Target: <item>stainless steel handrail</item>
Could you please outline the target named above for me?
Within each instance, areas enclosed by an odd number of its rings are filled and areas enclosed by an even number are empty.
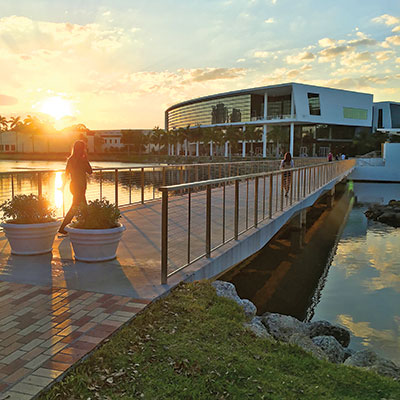
[[[232,240],[237,240],[241,234],[253,228],[257,228],[260,222],[272,218],[275,214],[283,212],[285,208],[290,206],[306,197],[342,174],[354,168],[355,159],[341,161],[327,162],[309,166],[237,176],[159,187],[162,195],[161,236],[161,283],[165,285],[170,277],[189,265],[205,256],[210,257],[213,251]],[[182,244],[182,238],[169,237],[169,218],[171,203],[169,199],[171,193],[179,194],[182,200],[179,204],[179,219],[180,229],[186,229],[187,246],[182,252],[185,256],[185,261],[169,273],[169,253],[170,241]],[[193,246],[191,238],[193,206],[193,195],[196,191],[199,195],[205,192],[204,204],[198,205],[197,214],[205,206],[205,221],[204,250],[191,258],[191,250]],[[215,193],[222,194],[222,214],[212,219],[213,209],[212,202],[213,196],[212,189],[217,189]],[[233,232],[231,237],[227,238],[226,212],[229,200],[233,215],[233,223],[230,227]],[[222,225],[222,241],[213,244],[212,223]],[[246,182],[246,190],[244,199],[240,199],[240,182]],[[186,227],[183,216],[182,203],[186,202],[185,195],[187,199],[187,222]],[[241,230],[240,223],[240,215],[243,208],[245,213],[245,226]],[[249,222],[249,203],[253,204],[253,217]],[[198,233],[196,233],[197,243],[203,243]],[[249,197],[249,182],[252,186],[252,196]],[[231,187],[230,196],[226,194],[226,187]],[[262,207],[258,207],[261,199],[260,193],[262,193]],[[260,190],[260,182],[264,188]],[[259,210],[263,210],[261,216]],[[242,201],[246,203],[241,206]]]

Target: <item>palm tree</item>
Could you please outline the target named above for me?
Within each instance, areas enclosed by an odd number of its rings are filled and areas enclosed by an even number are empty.
[[[168,150],[166,151],[168,155],[169,137],[169,132],[164,130],[163,129],[161,133],[160,144],[164,145],[162,146]]]
[[[241,137],[240,136],[240,131],[238,127],[234,126],[228,126],[226,129],[225,136],[226,134],[227,141],[229,141],[231,150],[231,155],[237,151],[238,141]]]
[[[0,116],[0,131],[7,131],[8,129],[8,125],[9,121],[5,118],[7,117]]]
[[[191,130],[191,137],[196,143],[196,155],[198,158],[199,154],[199,142],[202,138],[203,139],[203,128],[199,125],[197,126]]]
[[[23,126],[23,131],[30,134],[32,143],[32,150],[33,154],[35,152],[34,143],[34,136],[40,132],[41,125],[42,125],[40,121],[37,117],[29,115],[27,115],[23,122],[24,128]]]
[[[224,131],[219,127],[217,127],[213,129],[213,139],[217,146],[223,147],[225,144],[227,140],[227,138]]]
[[[210,157],[214,156],[213,155],[213,149],[214,133],[214,129],[211,127],[207,127],[209,128],[203,128],[203,140],[204,144],[210,143]]]
[[[260,141],[262,137],[262,133],[260,132],[259,128],[253,125],[249,125],[246,127],[246,131],[244,133],[244,138],[248,141],[250,142],[251,146],[250,154],[252,155],[254,154],[253,150],[253,146],[254,142]]]
[[[162,138],[164,131],[165,130],[160,129],[159,126],[155,126],[152,132],[150,139],[151,143],[152,143],[158,147],[158,154],[160,154]]]
[[[17,117],[11,117],[10,121],[9,119],[10,126],[10,130],[15,132],[16,140],[16,152],[18,152],[18,132],[22,131],[23,129],[23,124],[20,116],[15,116]]]
[[[177,151],[177,145],[179,141],[178,130],[174,129],[169,132],[169,143],[173,145],[173,149],[174,153],[173,155],[179,155]]]
[[[185,146],[185,156],[189,155],[188,154],[188,145],[189,129],[190,125],[189,124],[187,128],[182,128],[182,127],[178,129],[178,143],[179,143]]]

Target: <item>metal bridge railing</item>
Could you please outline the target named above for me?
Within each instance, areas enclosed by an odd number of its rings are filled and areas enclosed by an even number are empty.
[[[161,283],[166,284],[169,277],[203,257],[210,257],[212,252],[232,240],[237,240],[240,235],[252,228],[257,228],[261,222],[272,218],[296,202],[300,201],[332,180],[354,167],[356,160],[346,160],[342,161],[322,163],[309,166],[304,166],[278,171],[250,174],[161,187],[159,189],[162,195],[161,248]]]
[[[133,204],[142,203],[160,198],[161,194],[158,189],[162,186],[192,182],[275,170],[279,168],[279,160],[259,160],[251,161],[235,162],[169,165],[151,165],[140,167],[106,168],[94,169],[93,174],[89,176],[86,196],[89,201],[98,198],[105,198],[121,207]],[[33,193],[46,196],[54,206],[58,217],[63,216],[70,206],[72,201],[72,195],[64,183],[63,170],[43,170],[39,171],[0,172],[0,203],[19,194],[28,194]],[[313,158],[296,159],[296,163],[310,164],[320,162],[321,159]]]

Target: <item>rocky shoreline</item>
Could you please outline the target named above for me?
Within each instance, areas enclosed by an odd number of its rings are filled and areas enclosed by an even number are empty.
[[[251,301],[239,297],[233,284],[228,282],[220,281],[214,281],[212,284],[216,290],[217,295],[231,299],[238,303],[243,309],[247,319],[245,326],[254,333],[257,337],[261,337],[297,345],[315,357],[329,362],[368,369],[382,375],[390,377],[396,380],[400,380],[400,367],[390,360],[381,357],[371,350],[355,351],[348,347],[350,343],[350,332],[345,328],[326,321],[317,321],[308,323],[302,322],[293,317],[275,313],[265,313],[261,316],[256,316],[257,308]]]
[[[400,201],[390,200],[387,205],[382,205],[374,204],[376,205],[371,205],[365,213],[366,217],[375,221],[381,222],[394,227],[400,227]]]

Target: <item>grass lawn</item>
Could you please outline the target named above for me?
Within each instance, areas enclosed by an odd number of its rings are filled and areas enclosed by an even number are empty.
[[[209,282],[198,282],[191,284],[182,284],[167,297],[152,304],[86,360],[71,371],[49,391],[38,398],[43,399],[233,399],[308,399],[312,400],[329,399],[387,399],[400,399],[400,383],[370,372],[317,360],[296,346],[270,342],[266,339],[257,338],[243,327],[244,315],[241,308],[231,300],[218,297]]]

